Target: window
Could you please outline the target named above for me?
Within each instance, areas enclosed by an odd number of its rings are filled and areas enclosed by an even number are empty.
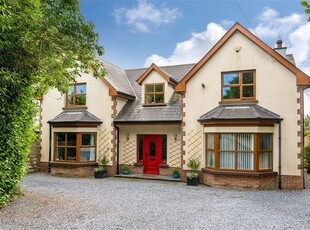
[[[160,104],[164,104],[164,83],[161,83],[157,84],[146,84],[145,87],[145,104],[148,105]]]
[[[69,87],[67,95],[67,99],[66,103],[67,107],[78,106],[85,106],[86,104],[86,83],[80,83],[69,86]]]
[[[249,133],[229,134],[206,134],[206,167],[222,170],[252,171],[272,171],[272,134],[253,134]]]
[[[222,100],[226,100],[224,101],[231,100],[248,100],[255,99],[255,71],[242,71],[240,72],[239,72],[222,73]]]
[[[55,155],[54,159],[57,161],[84,162],[85,161],[95,161],[96,149],[96,133],[69,133],[59,132],[55,134],[55,145],[54,152],[55,150]]]

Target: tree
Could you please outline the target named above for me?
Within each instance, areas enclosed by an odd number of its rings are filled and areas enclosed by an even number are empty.
[[[26,166],[26,160],[32,138],[33,120],[36,110],[32,100],[40,96],[53,86],[64,93],[67,89],[69,84],[73,82],[80,71],[87,72],[91,69],[95,69],[94,75],[104,73],[100,71],[100,64],[95,55],[103,55],[103,49],[98,43],[99,34],[95,33],[93,24],[85,21],[80,12],[78,0],[25,0],[21,1],[11,0],[0,0],[0,118],[1,127],[0,132],[0,206],[7,202],[18,190],[18,182],[24,177]]]
[[[305,6],[305,10],[304,10],[306,14],[310,15],[310,4],[306,1],[301,1],[300,3],[304,8]],[[308,20],[310,23],[310,17],[309,15]]]

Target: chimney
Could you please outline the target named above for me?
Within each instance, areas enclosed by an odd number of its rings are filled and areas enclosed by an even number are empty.
[[[279,35],[276,45],[277,43],[277,48],[282,48],[282,44],[283,42],[280,36]]]

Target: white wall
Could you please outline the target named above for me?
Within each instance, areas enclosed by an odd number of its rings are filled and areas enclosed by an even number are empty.
[[[197,120],[200,116],[218,106],[221,99],[221,73],[225,71],[256,70],[256,99],[259,105],[273,112],[278,114],[283,118],[282,127],[282,173],[285,175],[299,175],[300,171],[296,168],[299,162],[297,158],[297,133],[298,129],[297,124],[297,96],[296,77],[284,67],[240,33],[236,32],[220,49],[187,83],[186,88],[185,109],[186,135],[185,139],[186,143],[185,149],[187,153],[186,160],[197,151],[204,154],[203,140],[193,151],[189,146],[190,140],[189,133],[193,133],[197,136],[203,137],[203,127]],[[277,136],[278,126],[276,125],[273,130],[274,134],[274,170],[277,171],[278,140]],[[235,45],[240,45],[241,49],[238,53],[233,50]],[[205,83],[205,88],[201,88],[201,83]],[[204,167],[206,162],[202,161]]]

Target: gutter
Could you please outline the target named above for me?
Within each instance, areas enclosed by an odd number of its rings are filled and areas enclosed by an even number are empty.
[[[50,122],[49,124],[49,156],[48,169],[48,173],[51,173],[51,163],[50,165],[51,159],[51,150],[52,136],[52,128]]]
[[[117,164],[116,167],[117,165],[117,170],[116,174],[119,175],[119,128],[114,122],[114,127],[116,128],[117,132],[117,155],[116,153],[117,157],[116,155],[117,159],[117,163],[116,161]]]
[[[281,190],[282,189],[281,178],[282,180],[281,175],[282,177],[281,172],[281,167],[282,169],[281,164],[281,120],[278,121],[279,126],[278,135],[278,143],[279,147],[278,145],[279,150],[278,161],[278,188]]]

